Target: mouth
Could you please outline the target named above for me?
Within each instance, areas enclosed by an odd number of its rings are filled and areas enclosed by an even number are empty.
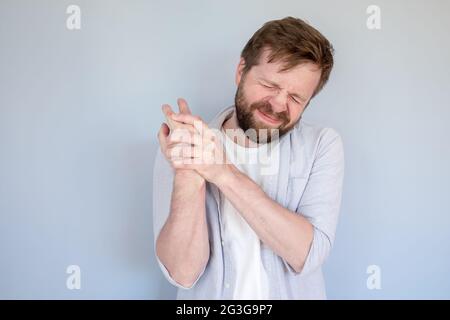
[[[277,125],[281,124],[281,120],[275,118],[271,116],[270,116],[263,112],[258,109],[257,108],[256,112],[259,118],[263,121],[271,125]]]

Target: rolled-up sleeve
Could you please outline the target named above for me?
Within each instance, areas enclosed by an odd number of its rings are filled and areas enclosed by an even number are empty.
[[[322,265],[329,254],[333,244],[341,203],[344,173],[344,150],[341,136],[332,127],[323,129],[319,138],[317,150],[314,162],[305,188],[296,212],[304,216],[313,225],[313,239],[306,259],[303,267],[300,272],[295,271],[284,259],[284,262],[288,270],[296,275],[306,275],[314,271]]]
[[[165,266],[160,260],[156,253],[156,244],[158,236],[166,221],[170,212],[171,197],[173,186],[174,173],[172,168],[169,163],[164,157],[161,151],[158,149],[155,159],[153,174],[153,220],[154,242],[154,249],[156,260],[166,279],[173,285],[182,289],[189,289],[194,286],[204,272],[204,269],[191,286],[187,287],[180,284],[173,279]]]

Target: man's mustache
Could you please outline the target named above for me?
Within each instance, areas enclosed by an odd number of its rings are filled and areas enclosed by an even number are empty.
[[[289,117],[286,112],[279,112],[277,113],[273,112],[273,109],[270,103],[266,102],[262,103],[255,103],[252,107],[252,111],[253,111],[257,109],[268,115],[273,118],[279,120],[281,120],[283,124],[288,123],[289,121]]]

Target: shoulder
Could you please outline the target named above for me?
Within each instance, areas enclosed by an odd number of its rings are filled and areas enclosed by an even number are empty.
[[[316,157],[326,153],[343,154],[343,142],[341,134],[334,128],[325,126],[307,121],[301,119],[294,129],[291,143],[301,148],[301,149],[316,155]]]
[[[306,142],[326,142],[331,140],[335,140],[337,139],[342,140],[340,133],[334,128],[325,126],[307,121],[301,119],[298,126],[296,126],[296,133],[302,135]]]

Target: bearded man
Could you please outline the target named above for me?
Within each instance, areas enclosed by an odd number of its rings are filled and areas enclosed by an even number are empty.
[[[192,114],[185,99],[178,99],[179,112],[174,112],[168,104],[162,108],[167,119],[158,132],[160,147],[155,161],[153,211],[156,260],[168,281],[178,288],[177,299],[326,299],[324,280],[321,267],[331,250],[340,209],[344,170],[344,157],[342,139],[335,129],[310,124],[302,119],[302,115],[312,98],[317,95],[328,81],[333,65],[333,48],[329,41],[317,30],[300,19],[288,17],[265,23],[249,40],[242,51],[235,78],[237,89],[233,105],[224,109],[208,124],[200,117]]]

